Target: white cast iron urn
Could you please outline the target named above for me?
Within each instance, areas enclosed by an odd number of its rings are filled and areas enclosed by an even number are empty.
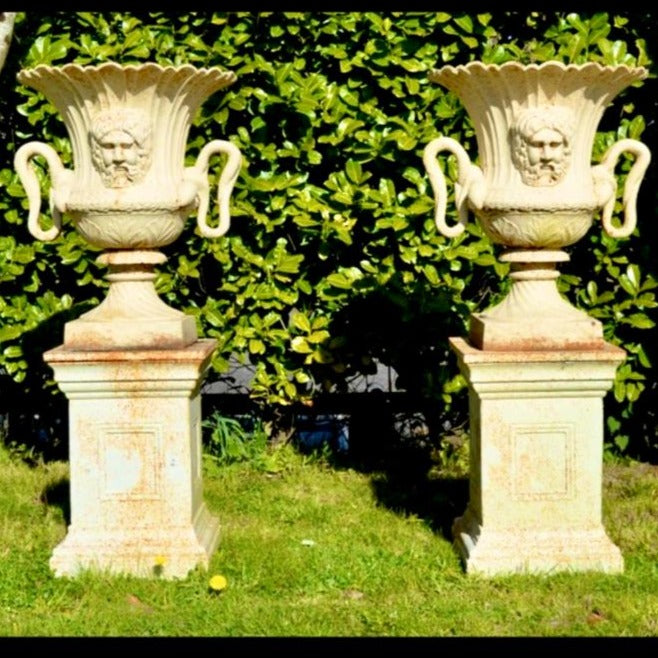
[[[446,66],[432,71],[428,78],[454,92],[461,100],[475,128],[480,164],[475,166],[462,146],[452,138],[440,137],[427,144],[423,159],[435,196],[435,220],[440,233],[453,238],[464,231],[469,211],[474,213],[487,237],[505,249],[499,259],[512,263],[512,289],[499,305],[471,317],[470,342],[477,348],[495,350],[524,349],[587,349],[600,347],[603,341],[601,324],[567,302],[557,291],[555,263],[570,260],[563,248],[577,242],[587,233],[599,211],[604,230],[615,238],[628,237],[636,227],[636,201],[640,183],[651,157],[647,146],[634,139],[622,139],[613,144],[598,165],[591,162],[594,137],[605,107],[625,88],[647,76],[647,70],[641,67],[563,64],[551,61],[536,66],[509,62],[497,66],[474,62],[461,66]],[[447,190],[436,156],[444,150],[457,157],[458,179],[454,187],[459,218],[457,223],[446,223]],[[614,225],[612,217],[618,188],[614,169],[624,151],[635,158],[626,180],[623,197],[624,215],[621,225]]]
[[[42,142],[28,142],[17,151],[14,165],[29,197],[28,229],[38,240],[53,240],[60,234],[63,214],[69,215],[77,231],[92,245],[106,250],[98,260],[109,266],[110,289],[103,303],[65,326],[64,345],[73,349],[150,348],[182,348],[198,339],[194,319],[170,307],[159,298],[153,286],[154,266],[167,260],[158,249],[178,239],[190,214],[196,213],[199,231],[206,238],[217,238],[229,230],[229,199],[243,159],[237,147],[225,140],[213,140],[203,147],[192,167],[184,165],[187,135],[198,108],[213,93],[235,82],[235,73],[214,68],[196,68],[190,65],[163,66],[153,63],[124,66],[111,62],[92,67],[70,64],[60,67],[41,66],[20,71],[18,81],[43,93],[59,112],[64,121],[72,144],[73,169],[65,168],[54,148]],[[51,175],[50,210],[53,225],[44,229],[40,216],[41,198],[39,182],[30,160],[39,156],[45,159]],[[209,194],[208,169],[210,158],[217,153],[226,156],[217,191],[219,221],[215,227],[208,224]]]

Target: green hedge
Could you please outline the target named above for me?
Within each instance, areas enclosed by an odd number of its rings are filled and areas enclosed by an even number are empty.
[[[64,125],[53,107],[39,94],[15,82],[18,69],[44,64],[158,61],[162,64],[217,66],[235,71],[238,82],[208,99],[195,121],[188,143],[189,165],[208,139],[229,139],[241,149],[245,161],[232,198],[232,225],[227,235],[211,242],[200,237],[191,218],[184,235],[164,250],[169,259],[160,269],[156,288],[168,303],[196,316],[200,334],[219,339],[209,381],[226,373],[231,355],[255,365],[251,396],[265,408],[311,401],[321,391],[341,391],[353,374],[372,372],[376,359],[396,369],[402,386],[443,421],[456,425],[466,420],[466,389],[446,340],[451,335],[465,335],[469,314],[495,303],[505,291],[507,267],[496,260],[496,250],[473,221],[456,240],[439,236],[433,222],[433,197],[421,160],[423,147],[439,133],[457,139],[472,153],[477,153],[473,128],[457,97],[426,79],[430,68],[480,59],[489,62],[593,61],[653,66],[646,46],[652,25],[651,15],[500,12],[495,14],[309,12],[86,13],[19,14],[2,79],[3,154],[0,163],[0,338],[0,410],[27,408],[47,413],[63,401],[40,354],[62,341],[63,324],[102,300],[106,286],[93,249],[65,222],[63,234],[51,244],[35,242],[28,233],[26,198],[11,164],[16,148],[33,138],[51,144],[70,167],[71,151]],[[598,223],[572,251],[573,259],[562,267],[561,290],[571,301],[605,323],[605,338],[629,351],[606,404],[608,449],[655,459],[656,383],[651,364],[655,361],[655,215],[656,172],[652,164],[640,193],[639,227],[632,239],[616,241],[604,235]],[[655,147],[656,88],[652,78],[624,92],[606,112],[593,149],[595,161],[616,138],[633,137]],[[454,162],[446,165],[454,180]]]

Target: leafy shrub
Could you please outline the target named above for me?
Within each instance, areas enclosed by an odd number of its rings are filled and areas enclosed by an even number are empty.
[[[68,167],[72,156],[64,125],[52,106],[37,92],[11,82],[19,68],[45,64],[155,61],[161,63],[224,67],[238,74],[235,85],[210,97],[196,118],[188,140],[188,164],[192,164],[201,146],[212,138],[229,139],[241,149],[245,162],[232,199],[232,225],[228,235],[213,241],[202,239],[191,222],[177,242],[162,250],[169,256],[157,279],[157,290],[168,303],[195,316],[200,334],[218,339],[209,380],[226,373],[231,355],[254,364],[251,395],[265,408],[311,402],[318,391],[342,391],[353,375],[373,373],[376,360],[395,367],[399,387],[416,396],[436,416],[434,426],[464,424],[467,391],[446,339],[465,334],[469,315],[499,300],[508,283],[495,250],[475,222],[457,239],[446,239],[434,229],[431,191],[421,162],[422,148],[439,133],[459,140],[470,153],[477,153],[473,128],[457,97],[427,80],[427,70],[446,63],[565,60],[651,65],[646,43],[653,27],[648,14],[506,12],[473,14],[434,12],[205,12],[63,12],[19,15],[3,76],[5,89],[0,105],[7,146],[0,162],[0,210],[5,220],[0,239],[0,357],[4,410],[25,406],[49,409],[60,394],[40,358],[44,350],[61,343],[63,324],[103,298],[106,287],[94,250],[65,222],[63,234],[52,243],[33,242],[26,230],[26,198],[11,165],[15,149],[33,138],[52,144]],[[607,401],[607,444],[610,449],[655,457],[656,385],[651,366],[655,359],[655,267],[652,255],[656,176],[652,166],[640,194],[639,228],[630,240],[618,241],[604,236],[598,227],[571,250],[574,259],[562,268],[561,291],[575,304],[604,322],[606,338],[629,352]],[[623,93],[606,112],[594,146],[595,162],[613,140],[627,135],[655,145],[655,126],[643,118],[656,111],[655,77]],[[447,173],[454,178],[454,163],[446,161]]]

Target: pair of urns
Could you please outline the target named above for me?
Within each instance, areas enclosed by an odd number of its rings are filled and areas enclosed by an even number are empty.
[[[71,64],[60,67],[41,66],[19,72],[19,81],[42,92],[61,114],[72,142],[74,170],[65,169],[53,147],[34,141],[19,147],[14,162],[29,199],[28,229],[37,239],[52,240],[60,233],[62,214],[67,213],[82,236],[91,244],[106,250],[101,259],[110,266],[110,281],[126,280],[126,271],[146,273],[165,258],[156,249],[173,242],[181,233],[187,217],[196,210],[200,234],[211,239],[225,233],[229,226],[229,199],[241,165],[241,151],[228,141],[213,140],[202,149],[193,167],[184,167],[187,134],[199,106],[212,93],[235,82],[235,74],[213,68],[165,67],[152,63],[127,66],[109,63],[87,67]],[[600,210],[604,229],[614,237],[630,236],[636,225],[636,202],[639,186],[650,159],[648,147],[633,139],[616,141],[597,166],[591,164],[594,137],[605,107],[625,88],[647,76],[645,68],[597,64],[567,65],[557,62],[526,66],[512,62],[494,66],[474,62],[463,66],[448,66],[430,72],[430,79],[447,87],[461,99],[475,127],[480,165],[475,165],[461,146],[452,138],[440,137],[427,144],[423,159],[435,195],[437,228],[449,238],[463,232],[469,211],[474,212],[487,236],[507,249],[501,258],[511,262],[521,280],[524,269],[546,268],[569,257],[560,249],[582,239]],[[105,301],[91,312],[91,319],[132,322],[177,313],[151,292],[135,303],[113,285]],[[94,331],[91,322],[85,330],[65,332],[65,345],[74,348],[146,347],[156,339],[150,332]],[[547,297],[501,307],[504,321],[527,321],[528,314],[569,316],[571,306],[548,288]],[[454,194],[459,220],[450,226],[445,219],[448,195],[436,156],[442,149],[457,157],[458,173]],[[50,208],[52,227],[44,229],[40,220],[41,199],[39,181],[29,161],[39,155],[47,161],[51,177]],[[210,158],[218,153],[227,156],[217,189],[219,223],[212,227],[207,220],[209,201],[208,169]],[[588,347],[602,340],[600,328],[545,336],[549,347]],[[614,169],[624,151],[635,156],[623,190],[624,216],[620,226],[612,221],[618,189]],[[197,339],[192,318],[167,335],[158,335],[157,347],[182,347]],[[506,349],[505,331],[473,335],[476,347]]]

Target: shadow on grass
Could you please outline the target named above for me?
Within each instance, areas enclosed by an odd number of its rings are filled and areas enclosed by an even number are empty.
[[[465,511],[469,495],[469,478],[464,472],[468,467],[468,463],[458,463],[459,447],[467,437],[463,431],[448,425],[434,413],[435,405],[416,396],[397,397],[369,393],[354,401],[351,406],[344,405],[343,427],[337,426],[325,441],[330,449],[327,454],[331,466],[356,470],[368,476],[375,498],[379,504],[401,515],[419,517],[434,532],[451,541],[453,520]],[[341,430],[347,431],[347,439],[341,442],[337,440]]]
[[[418,517],[436,534],[452,541],[452,524],[466,509],[469,492],[468,476],[462,475],[469,465],[458,462],[458,455],[442,464],[452,445],[457,452],[466,435],[461,428],[453,428],[432,413],[434,405],[415,396],[370,391],[362,394],[332,395],[316,399],[312,408],[286,408],[287,417],[281,434],[302,454],[318,456],[334,468],[355,470],[368,477],[377,503],[401,515]],[[212,394],[202,397],[204,417],[218,411],[221,416],[238,419],[248,435],[262,417],[262,411],[244,396]]]
[[[40,501],[46,505],[58,507],[62,510],[63,516],[67,526],[71,523],[70,495],[70,483],[69,478],[63,478],[57,482],[51,484],[43,490],[40,497]]]
[[[348,452],[341,454],[333,454],[328,458],[333,467],[354,469],[368,475],[375,498],[379,504],[402,516],[415,516],[422,520],[433,532],[442,536],[448,541],[452,541],[452,525],[455,519],[465,511],[469,495],[469,477],[454,477],[434,474],[431,464],[416,452],[400,450],[386,455],[373,455],[372,463],[364,462],[363,458],[355,459]]]
[[[412,482],[386,474],[377,474],[372,479],[372,487],[378,502],[399,514],[416,516],[426,522],[433,532],[440,534],[448,541],[452,541],[452,525],[455,519],[463,513],[468,501],[468,478],[455,478],[417,479]]]
[[[416,412],[394,409],[392,414],[386,399],[382,398],[379,404],[372,404],[377,398],[371,396],[368,407],[364,405],[341,418],[349,425],[349,440],[345,440],[345,425],[335,424],[333,429],[325,422],[313,436],[321,441],[314,449],[298,439],[305,434],[297,432],[296,448],[301,452],[322,454],[333,468],[355,470],[368,476],[377,503],[402,516],[417,516],[434,532],[452,542],[452,526],[454,519],[462,514],[466,508],[469,495],[469,476],[462,476],[465,466],[450,462],[447,468],[438,463],[447,452],[439,448],[444,442],[451,443],[454,438],[425,422],[426,417]]]

